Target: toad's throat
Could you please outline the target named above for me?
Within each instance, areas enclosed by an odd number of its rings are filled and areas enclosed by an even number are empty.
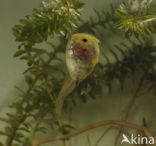
[[[73,54],[73,56],[80,59],[89,60],[89,61],[95,58],[95,54],[93,50],[89,49],[91,50],[83,48],[82,48],[78,46],[76,46],[72,48]]]

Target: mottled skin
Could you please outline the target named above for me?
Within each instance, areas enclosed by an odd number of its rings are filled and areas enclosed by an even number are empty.
[[[68,42],[66,49],[66,63],[69,74],[64,83],[58,96],[57,105],[58,109],[58,113],[60,116],[62,107],[64,97],[66,96],[73,91],[75,87],[89,75],[90,75],[98,61],[99,57],[99,40],[95,37],[91,35],[84,33],[76,33],[78,34],[74,34]]]

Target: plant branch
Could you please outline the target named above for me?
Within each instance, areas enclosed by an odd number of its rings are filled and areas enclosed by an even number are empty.
[[[152,136],[148,130],[147,128],[134,124],[127,122],[123,121],[111,120],[107,120],[109,121],[104,121],[95,123],[88,126],[75,131],[65,135],[59,136],[54,137],[43,140],[40,141],[32,145],[33,146],[39,146],[39,145],[54,141],[62,140],[73,137],[74,136],[78,135],[87,131],[100,127],[108,125],[117,125],[129,128],[138,130],[144,132],[144,133],[147,137],[151,137]]]

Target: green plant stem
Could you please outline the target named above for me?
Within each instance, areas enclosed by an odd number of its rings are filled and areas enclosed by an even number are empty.
[[[18,122],[15,126],[14,128],[13,126],[13,131],[9,137],[8,138],[7,142],[7,146],[11,146],[15,136],[16,132],[17,131],[19,126],[24,122],[22,121],[25,121],[27,117],[27,114],[26,116],[27,112],[28,114],[29,112],[31,109],[32,108],[27,108],[30,110],[28,110],[25,112],[26,114],[22,115],[22,116]],[[26,93],[28,95],[32,89],[32,88],[35,84],[38,78],[37,76],[32,84],[32,86],[28,88],[28,89]],[[18,115],[18,111],[17,111],[15,116],[17,117]],[[24,98],[21,102],[21,105],[24,101]],[[18,121],[18,118],[17,119]]]
[[[38,74],[40,77],[41,82],[43,83],[47,92],[49,96],[53,102],[55,105],[56,103],[56,101],[54,97],[51,92],[51,90],[48,85],[47,80],[42,73],[42,71],[37,63],[33,61],[33,58],[30,52],[28,52],[28,54],[31,60],[32,60],[35,67],[38,73]],[[61,129],[61,128],[63,124],[62,120],[59,118],[58,121],[59,128]],[[62,144],[62,146],[65,146],[65,142],[63,139]],[[58,112],[56,108],[56,110],[56,115]]]
[[[40,121],[38,121],[35,126],[33,130],[29,139],[29,143],[32,144],[33,138],[34,140],[35,135],[40,123]]]
[[[7,141],[7,146],[11,146],[13,141],[16,134],[16,132],[21,124],[27,119],[28,115],[28,113],[32,110],[35,105],[33,105],[37,103],[35,103],[31,105],[32,106],[27,107],[25,112],[22,116],[21,114],[21,117],[17,123],[13,128],[13,131],[9,137],[9,139]],[[18,113],[17,111],[16,116],[17,118]],[[37,101],[38,104],[39,101]]]
[[[11,146],[13,141],[15,137],[16,131],[17,131],[19,126],[27,119],[26,113],[27,114],[30,112],[34,105],[33,103],[32,106],[28,108],[27,109],[29,110],[25,111],[26,114],[22,115],[22,116],[18,122],[15,126],[14,128],[13,126],[13,131],[10,136],[8,136],[7,142],[7,146]],[[32,86],[29,86],[29,87],[26,92],[26,95],[30,95],[29,94],[35,85],[39,78],[39,75],[37,75],[33,81],[32,84]],[[46,65],[48,65],[55,56],[57,52],[57,51],[52,55],[54,56],[49,57],[49,58],[45,64]],[[25,100],[24,98],[21,102],[21,105]],[[15,116],[17,117],[17,113],[18,114],[17,112]]]

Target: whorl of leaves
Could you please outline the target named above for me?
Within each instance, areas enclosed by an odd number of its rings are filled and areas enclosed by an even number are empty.
[[[48,51],[45,49],[33,47],[36,43],[40,43],[47,40],[48,37],[54,34],[66,33],[66,31],[74,31],[73,26],[77,25],[80,20],[80,9],[83,4],[78,0],[64,0],[50,1],[43,1],[39,9],[34,9],[32,15],[27,16],[21,20],[21,23],[12,28],[17,41],[21,42],[20,47],[14,55],[14,56],[27,61],[28,67],[25,71],[25,80],[29,88],[25,91],[18,88],[20,92],[20,98],[9,106],[16,113],[7,113],[5,118],[0,118],[6,125],[3,131],[0,131],[0,135],[6,136],[5,146],[30,146],[37,132],[45,133],[49,130],[53,131],[54,129],[62,133],[62,134],[70,132],[73,128],[72,126],[64,123],[60,127],[55,114],[55,101],[56,99],[66,73],[63,66],[65,64],[58,54],[64,53],[65,44],[65,39],[61,38],[58,45],[48,42],[52,49]],[[69,100],[75,104],[77,100],[76,95],[85,103],[89,97],[92,98],[101,97],[99,95],[104,84],[111,90],[113,81],[116,79],[120,82],[122,89],[124,86],[125,79],[131,78],[135,80],[135,76],[139,71],[139,75],[144,77],[149,84],[149,90],[154,89],[156,92],[156,84],[155,65],[156,61],[155,57],[156,51],[156,46],[148,39],[144,37],[141,41],[137,38],[137,42],[128,40],[130,45],[122,43],[109,50],[115,58],[115,62],[111,62],[107,54],[104,54],[105,63],[99,63],[96,67],[94,72],[83,82],[74,91],[66,100],[63,111],[70,104]],[[146,33],[145,29],[149,29],[149,26],[137,26],[142,18],[148,15],[149,16],[153,15],[154,10],[148,11],[144,11],[150,7],[150,1],[148,7],[142,2],[141,8],[132,9],[131,4],[124,4],[121,8],[116,11],[118,18],[114,15],[115,8],[113,6],[110,13],[95,11],[97,15],[96,20],[91,17],[89,21],[85,22],[78,28],[78,32],[86,32],[97,35],[101,41],[103,38],[103,30],[110,28],[111,31],[114,30],[114,24],[120,19],[118,26],[126,29],[126,32],[142,33]],[[131,20],[129,16],[133,17],[135,21],[137,25],[133,22],[131,27],[127,27],[127,21]],[[46,129],[41,123],[47,124],[50,128]],[[102,28],[102,31],[98,28],[98,27]],[[113,31],[114,35],[117,32]],[[152,27],[153,25],[153,19],[152,21]]]
[[[156,21],[156,9],[152,7],[156,7],[155,2],[152,0],[128,0],[120,5],[120,8],[119,8],[115,11],[116,15],[119,19],[117,25],[116,23],[116,27],[120,29],[124,29],[124,30],[128,36],[132,34],[139,35],[137,34],[143,35],[145,36],[146,34],[155,33],[156,31],[155,27]]]
[[[78,0],[71,1],[71,0],[59,0],[55,1],[47,1],[49,2],[43,1],[41,4],[39,8],[33,9],[32,15],[28,15],[24,18],[20,20],[20,24],[14,26],[13,31],[16,38],[16,41],[23,42],[27,41],[28,42],[32,45],[36,43],[40,43],[46,40],[47,40],[48,36],[52,36],[55,33],[64,35],[66,31],[71,31],[73,27],[77,27],[80,20],[80,9],[82,8],[83,4],[83,3]]]
[[[140,77],[144,76],[145,80],[149,80],[149,76],[151,76],[151,74],[155,75],[155,71],[154,67],[156,63],[156,59],[154,54],[156,53],[156,46],[153,45],[152,41],[146,38],[147,39],[140,41],[139,39],[137,42],[133,41],[130,41],[130,45],[125,45],[127,44],[122,43],[119,45],[115,45],[116,51],[117,49],[120,53],[122,57],[121,58],[123,59],[117,59],[116,60],[115,63],[111,63],[109,62],[103,67],[105,67],[105,71],[102,73],[100,77],[104,80],[105,80],[108,87],[111,87],[111,84],[114,79],[118,79],[121,85],[122,90],[123,89],[125,80],[129,78],[130,79],[133,81],[137,80],[136,78],[140,78]],[[118,55],[114,52],[113,54],[115,58],[117,58]],[[138,77],[138,73],[139,73],[139,77]],[[107,60],[109,59],[107,58],[106,58]]]
[[[22,60],[24,60],[28,63],[28,67],[25,71],[25,80],[27,84],[28,88],[26,91],[21,89],[18,86],[17,88],[20,92],[20,97],[17,101],[13,102],[10,106],[11,109],[15,110],[15,113],[7,113],[5,118],[0,118],[1,121],[6,123],[6,126],[3,131],[0,132],[0,135],[7,136],[5,146],[30,146],[35,136],[36,132],[41,132],[45,133],[47,130],[42,125],[44,118],[50,118],[50,122],[48,122],[51,129],[56,128],[63,134],[69,132],[72,127],[64,123],[60,126],[57,121],[55,117],[55,101],[62,82],[60,78],[56,78],[56,74],[61,74],[64,79],[65,72],[61,66],[63,66],[63,60],[58,57],[58,54],[63,52],[65,45],[65,39],[61,39],[59,44],[55,45],[50,42],[47,43],[51,46],[51,50],[49,52],[47,49],[34,47],[35,43],[40,43],[47,40],[51,36],[55,34],[64,34],[73,30],[73,28],[77,26],[80,21],[80,9],[84,4],[78,0],[58,0],[54,1],[48,0],[42,2],[39,8],[33,10],[32,15],[29,15],[24,18],[20,20],[20,24],[16,25],[13,29],[13,33],[16,38],[16,41],[20,41],[19,49],[15,52],[14,57],[18,57]]]

